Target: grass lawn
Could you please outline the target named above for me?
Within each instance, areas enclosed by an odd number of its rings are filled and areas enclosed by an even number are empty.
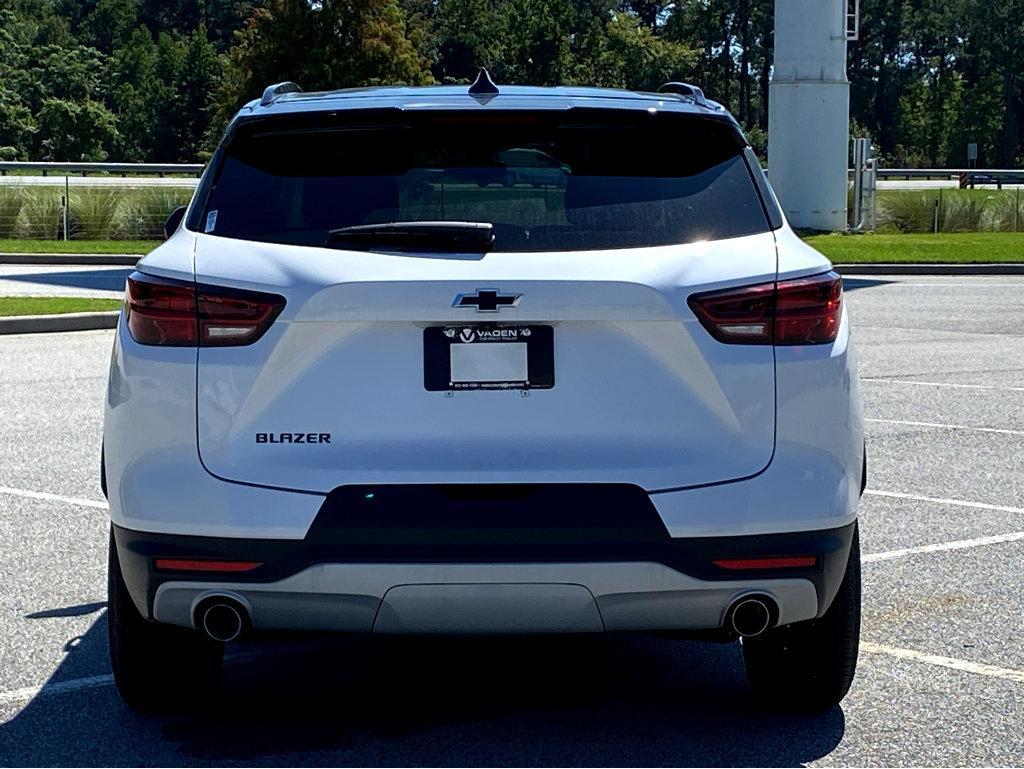
[[[135,254],[144,255],[163,242],[158,240],[67,240],[0,239],[0,253],[31,253],[46,254],[51,253],[86,254]]]
[[[838,264],[869,263],[993,263],[1024,262],[1024,233],[983,232],[978,233],[904,234],[820,235],[804,238],[807,242]]]
[[[122,301],[115,299],[68,297],[0,297],[0,316],[41,315],[46,315],[82,312],[92,312],[116,310],[120,308]]]

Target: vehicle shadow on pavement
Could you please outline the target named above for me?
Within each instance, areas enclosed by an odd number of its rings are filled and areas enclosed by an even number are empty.
[[[844,291],[853,291],[861,289],[870,288],[892,284],[895,281],[873,278],[858,278],[846,276],[843,279],[843,285]]]
[[[60,271],[33,273],[7,274],[0,276],[0,280],[59,286],[66,288],[112,291],[123,291],[128,276],[133,272],[132,268],[127,267],[119,269],[107,269]]]
[[[664,638],[607,636],[538,638],[429,638],[261,640],[231,647],[218,701],[197,703],[193,713],[138,715],[123,705],[112,685],[40,693],[0,729],[0,763],[7,765],[189,765],[237,762],[256,765],[742,765],[793,766],[826,756],[844,736],[844,717],[840,707],[819,715],[774,714],[753,704],[744,679],[739,646],[687,642]],[[87,633],[69,648],[68,659],[51,677],[51,684],[108,673],[106,619],[102,613]]]

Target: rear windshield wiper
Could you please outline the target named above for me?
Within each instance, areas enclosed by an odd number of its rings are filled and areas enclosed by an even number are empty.
[[[412,250],[458,252],[488,252],[494,244],[494,229],[492,223],[459,221],[404,221],[343,227],[330,231],[324,245],[368,249],[374,248]]]

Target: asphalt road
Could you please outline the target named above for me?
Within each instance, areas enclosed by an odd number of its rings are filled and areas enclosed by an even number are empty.
[[[379,646],[322,639],[240,645],[230,653],[222,697],[190,714],[143,717],[126,710],[110,684],[104,611],[107,520],[96,481],[102,405],[111,331],[0,338],[0,388],[4,439],[0,460],[0,765],[194,764],[343,765],[581,765],[1024,765],[1024,381],[1024,279],[1000,278],[847,279],[848,297],[859,343],[871,458],[869,489],[862,503],[865,603],[861,664],[853,690],[842,706],[822,715],[804,716],[759,711],[750,700],[737,647],[641,638],[393,641]]]

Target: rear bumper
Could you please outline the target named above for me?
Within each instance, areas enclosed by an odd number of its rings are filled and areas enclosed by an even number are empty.
[[[657,563],[618,563],[482,564],[319,564],[285,579],[268,583],[193,581],[166,581],[155,591],[153,615],[156,621],[192,628],[196,606],[209,596],[229,596],[244,605],[255,630],[328,631],[392,633],[559,633],[660,630],[707,630],[722,627],[729,607],[741,596],[753,593],[769,595],[779,608],[779,623],[786,624],[814,618],[818,606],[816,590],[808,579],[706,581],[695,579]]]
[[[115,540],[128,588],[142,613],[159,621],[191,626],[193,606],[212,591],[230,594],[250,608],[256,629],[452,632],[548,632],[590,630],[710,629],[720,627],[730,604],[742,593],[765,592],[779,603],[781,625],[821,616],[831,603],[845,571],[855,523],[826,530],[719,537],[672,538],[648,495],[637,487],[613,485],[541,487],[342,487],[328,496],[303,540],[202,537],[150,533],[114,526]],[[157,558],[255,561],[263,564],[246,573],[214,574],[156,569]],[[782,569],[724,569],[713,560],[814,555],[814,566]]]

